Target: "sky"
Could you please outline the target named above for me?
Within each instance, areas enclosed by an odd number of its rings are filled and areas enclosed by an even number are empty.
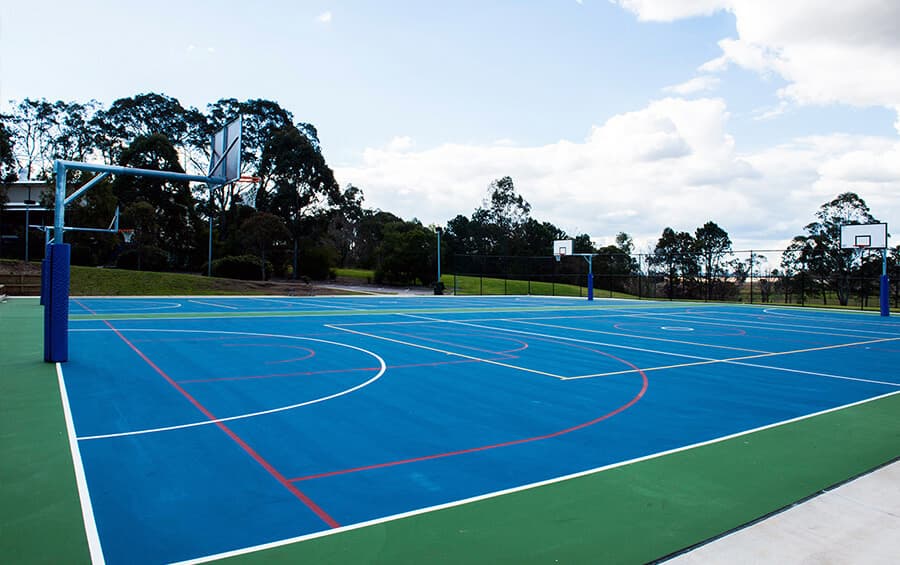
[[[508,175],[531,206],[534,219],[551,221],[571,235],[587,233],[599,244],[611,244],[619,231],[632,235],[640,252],[652,248],[664,227],[691,232],[711,219],[730,234],[735,249],[781,249],[804,228],[822,204],[849,190],[861,195],[879,220],[900,226],[900,4],[897,0],[636,0],[326,1],[266,2],[45,0],[41,2],[7,2],[0,6],[0,108],[9,111],[9,100],[36,99],[109,102],[144,92],[164,93],[199,109],[223,97],[274,99],[301,121],[316,125],[326,158],[341,184],[362,188],[366,205],[439,226],[458,214],[469,216],[484,201],[491,181]]]

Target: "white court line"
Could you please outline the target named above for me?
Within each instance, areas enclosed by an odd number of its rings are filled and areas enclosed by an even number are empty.
[[[627,374],[685,368],[721,363],[726,364],[737,365],[776,371],[795,373],[841,380],[845,380],[900,387],[900,383],[853,377],[810,371],[742,362],[741,359],[749,359],[756,358],[751,356],[713,361],[704,361],[664,366],[650,367],[637,370],[633,369],[568,377],[564,380],[592,379]],[[799,350],[801,351],[778,353],[772,355],[781,355],[808,351],[810,350]]]
[[[725,359],[716,359],[680,354],[663,352],[634,347],[603,343],[525,331],[486,326],[449,320],[441,321],[433,318],[433,321],[453,324],[457,324],[504,332],[502,331],[568,341],[641,351],[687,358],[697,359],[699,362],[681,364],[662,367],[642,368],[638,370],[628,370],[570,377],[562,377],[562,380],[574,380],[600,377],[631,373],[641,371],[648,371],[695,366],[719,363],[736,364],[740,361],[835,349],[895,341],[900,341],[900,337],[876,339],[845,344],[840,344],[780,352],[768,353]],[[894,383],[867,380],[850,377],[835,376],[834,378],[872,382],[894,386],[899,386]],[[420,316],[409,315],[413,317],[427,318]],[[823,373],[818,376],[831,376]],[[765,367],[777,370],[777,367]]]
[[[681,314],[653,313],[651,314],[630,314],[626,317],[637,317],[647,319],[677,320],[677,321],[718,326],[734,327],[738,326],[756,329],[805,334],[806,335],[820,335],[836,337],[851,337],[855,338],[862,337],[858,334],[881,335],[897,335],[897,332],[880,332],[868,330],[858,330],[839,328],[839,331],[848,333],[840,333],[817,331],[810,330],[820,330],[823,326],[807,326],[795,324],[781,324],[774,322],[766,322],[758,321],[752,322],[744,321],[736,322],[732,320],[722,320],[710,321],[694,317],[690,314],[685,313]],[[679,317],[688,316],[687,320]],[[809,328],[807,329],[795,329],[797,328]]]
[[[319,301],[320,299],[313,298],[307,299],[301,299],[302,302],[265,298],[261,298],[251,297],[251,299],[256,300],[280,303],[289,305],[295,307],[304,307],[308,305],[311,305],[323,308],[327,308],[347,310],[356,310],[356,307],[340,306],[324,303]]]
[[[182,561],[173,565],[193,565],[262,551],[309,540],[324,537],[419,515],[438,511],[528,490],[600,473],[601,472],[698,448],[723,442],[770,429],[794,423],[890,397],[900,393],[897,391],[797,417],[761,426],[751,429],[688,445],[566,475],[446,503],[396,514],[354,524],[243,548]]]
[[[630,338],[641,339],[670,343],[722,349],[755,353],[771,353],[767,351],[736,347],[692,342],[690,341],[678,340],[648,336],[636,335],[625,333],[581,328],[542,323],[519,319],[509,319],[506,321],[517,323],[574,331],[600,334]]]
[[[117,329],[121,333],[132,332],[198,333],[207,334],[219,334],[264,337],[271,337],[296,340],[304,340],[329,344],[356,350],[372,356],[380,363],[380,369],[372,378],[355,386],[337,393],[303,402],[271,409],[211,420],[205,420],[184,424],[123,432],[77,437],[77,441],[95,440],[140,435],[152,433],[176,430],[256,417],[290,410],[344,396],[365,387],[379,379],[386,371],[386,363],[380,356],[363,348],[343,343],[313,338],[287,335],[211,330],[184,330],[144,329],[128,328],[130,329]],[[98,329],[70,330],[86,332],[112,332],[116,330],[99,328]]]
[[[528,368],[491,360],[437,348],[378,335],[354,330],[337,325],[325,324],[325,327],[359,335],[386,341],[407,346],[418,348],[485,363],[550,377],[562,380],[567,378],[563,376]]]
[[[238,310],[238,307],[207,302],[196,300],[188,300],[188,302],[197,304],[216,307],[230,309]]]
[[[92,563],[97,564],[105,563],[101,544],[95,520],[84,468],[76,435],[61,363],[56,363],[56,368],[69,445],[72,457],[77,487],[88,545]]]
[[[411,314],[405,314],[406,316],[419,318],[430,321],[440,323],[460,325],[485,329],[501,332],[506,332],[564,341],[594,345],[660,355],[706,361],[717,361],[717,359],[695,355],[668,352],[652,349],[595,341],[548,334],[514,329],[482,325],[481,324],[452,320],[444,320]],[[564,379],[568,379],[573,377],[560,377]]]
[[[900,387],[900,383],[896,383],[892,382],[837,375],[826,373],[787,368],[779,367],[774,367],[756,364],[740,362],[730,362],[731,364],[787,372],[796,373],[835,379],[871,383],[896,387]]]

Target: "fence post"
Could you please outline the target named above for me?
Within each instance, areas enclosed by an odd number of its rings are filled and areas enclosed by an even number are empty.
[[[640,301],[642,298],[642,289],[643,283],[642,272],[643,254],[639,254],[638,257],[638,297]]]
[[[750,288],[750,304],[753,304],[753,256],[754,258],[753,250],[750,250],[749,270]]]
[[[802,265],[802,269],[800,274],[801,276],[800,302],[801,307],[804,306],[805,292],[805,286],[806,266],[805,261]]]

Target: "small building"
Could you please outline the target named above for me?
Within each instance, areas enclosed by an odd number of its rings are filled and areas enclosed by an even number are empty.
[[[0,258],[17,259],[26,259],[25,242],[28,238],[29,260],[42,258],[45,239],[43,231],[38,228],[32,228],[26,233],[25,225],[38,226],[53,225],[53,210],[41,204],[52,200],[54,187],[50,181],[32,181],[31,180],[0,184],[0,198]]]

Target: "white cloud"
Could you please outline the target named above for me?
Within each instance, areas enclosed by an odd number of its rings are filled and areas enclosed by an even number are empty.
[[[326,11],[321,14],[316,18],[319,23],[327,24],[331,22],[333,18],[332,12]]]
[[[679,84],[665,87],[662,91],[683,96],[711,91],[716,89],[720,83],[720,79],[714,76],[704,75],[689,80]]]
[[[691,231],[711,219],[730,232],[737,249],[782,247],[810,221],[818,207],[841,192],[852,190],[863,196],[879,219],[900,222],[900,201],[892,196],[900,193],[900,143],[893,139],[840,135],[805,138],[754,153],[738,153],[727,130],[728,112],[723,100],[711,98],[692,100],[668,98],[652,102],[643,109],[615,116],[602,125],[594,126],[582,142],[565,141],[534,147],[487,144],[483,146],[448,144],[425,150],[411,151],[412,141],[398,136],[387,147],[366,149],[362,165],[336,169],[339,182],[357,184],[365,193],[367,206],[389,210],[407,219],[415,217],[426,223],[443,223],[458,214],[469,216],[482,201],[491,181],[510,174],[519,192],[533,205],[533,217],[552,222],[569,232],[585,231],[601,242],[609,242],[621,230],[633,235],[641,250],[654,243],[665,226]]]
[[[414,146],[414,142],[411,137],[407,136],[397,136],[392,139],[388,144],[387,149],[388,152],[400,152],[405,151],[410,149]]]
[[[700,16],[707,16],[719,10],[730,7],[731,2],[727,0],[609,0],[613,3],[617,3],[636,14],[641,21],[672,21],[684,18]]]
[[[720,40],[722,55],[704,64],[700,71],[717,72],[734,65],[762,73],[774,73],[786,80],[789,84],[778,92],[781,97],[794,103],[822,105],[840,103],[864,107],[872,105],[900,109],[900,35],[897,31],[900,20],[900,2],[893,0],[855,0],[848,2],[824,2],[818,0],[639,0],[618,0],[619,4],[646,21],[667,21],[712,13],[717,10],[727,10],[734,15],[739,37]]]

